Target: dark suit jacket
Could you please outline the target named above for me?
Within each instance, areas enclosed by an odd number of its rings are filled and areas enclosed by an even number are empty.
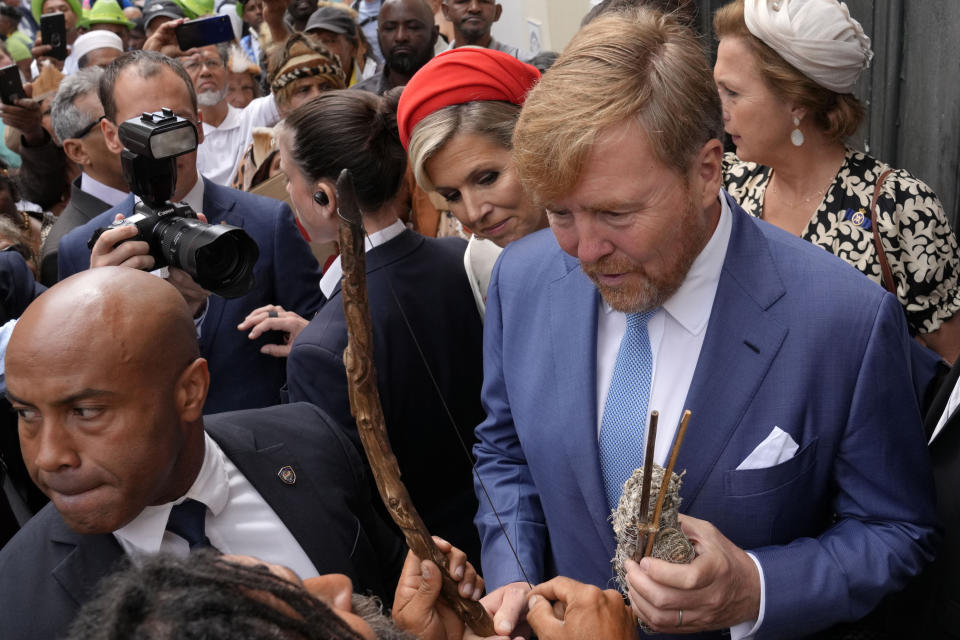
[[[432,533],[442,536],[467,552],[472,562],[478,563],[479,540],[472,522],[477,503],[472,491],[471,463],[458,440],[457,431],[469,447],[473,441],[473,428],[482,418],[479,397],[481,378],[481,324],[463,267],[464,241],[457,239],[431,239],[406,230],[401,235],[367,253],[367,280],[372,320],[375,367],[388,433],[406,485],[416,506]],[[339,284],[331,298],[296,339],[287,363],[290,401],[309,401],[324,409],[340,424],[347,425],[360,446],[355,424],[350,412],[342,354],[348,340]],[[456,432],[444,410],[445,401],[456,424]],[[429,366],[429,373],[418,351],[419,344]],[[439,386],[439,396],[430,379],[431,372]]]
[[[33,275],[22,255],[12,250],[0,251],[0,326],[13,318],[18,318],[30,303],[46,289],[42,284],[36,282]]]
[[[359,454],[337,426],[313,406],[298,404],[207,417],[205,428],[290,530],[320,573],[343,573],[351,577],[356,592],[371,591],[391,603],[405,552],[399,539],[374,512]],[[51,503],[40,512],[0,552],[0,635],[6,639],[51,639],[63,635],[82,604],[91,598],[99,580],[110,573],[125,555],[113,534],[81,535],[69,529]],[[290,486],[278,480],[277,471],[288,464],[296,471],[296,483]]]
[[[949,417],[942,430],[929,446],[937,492],[937,509],[944,531],[944,536],[934,561],[908,589],[888,604],[886,626],[894,631],[892,637],[914,637],[934,640],[941,639],[960,639],[960,411],[956,411]],[[960,365],[954,365],[941,386],[926,415],[925,426],[928,436],[932,433],[945,410],[949,397],[960,377]]]
[[[45,498],[30,481],[23,464],[17,432],[17,419],[6,399],[0,399],[0,548],[16,532],[20,522],[45,503]],[[12,250],[0,251],[0,325],[20,316],[29,304],[47,288],[37,283],[22,255]],[[7,486],[10,496],[2,488],[7,476],[9,480]]]
[[[267,304],[278,304],[307,318],[313,317],[323,298],[319,289],[320,269],[307,244],[297,230],[289,206],[277,200],[253,195],[217,185],[204,178],[204,212],[211,224],[227,223],[245,229],[257,243],[260,253],[254,271],[255,287],[243,297],[228,300],[215,295],[209,296],[206,314],[200,328],[200,353],[209,360],[211,385],[205,408],[206,413],[268,406],[280,403],[280,391],[285,379],[284,360],[260,354],[260,348],[277,337],[272,332],[254,341],[249,340],[246,333],[237,330],[237,326],[252,310]],[[95,228],[110,224],[117,212],[129,216],[134,205],[132,196],[123,203],[68,233],[60,243],[59,267],[61,279],[88,268],[90,253],[86,245]]]
[[[901,587],[931,558],[936,542],[932,479],[909,364],[910,350],[904,315],[896,299],[836,257],[748,215],[730,200],[733,226],[700,355],[684,405],[693,415],[676,466],[686,471],[680,493],[682,512],[711,522],[735,544],[754,553],[763,569],[766,603],[758,639],[803,637],[840,621],[861,618],[887,594]],[[501,255],[491,278],[486,310],[483,402],[488,416],[477,429],[477,474],[491,490],[493,503],[531,581],[537,582],[558,574],[607,588],[615,542],[604,495],[597,436],[596,350],[599,295],[575,259],[562,252],[549,229],[511,243]],[[483,541],[483,566],[490,589],[523,578],[491,508],[482,500],[477,521]],[[776,427],[787,433],[800,446],[794,457],[764,469],[736,469]]]
[[[80,187],[81,177],[77,177],[71,185],[71,195],[70,200],[55,222],[44,242],[42,251],[41,270],[41,282],[47,286],[51,286],[58,281],[58,245],[63,236],[73,229],[87,223],[95,217],[111,208],[109,204],[84,191]]]

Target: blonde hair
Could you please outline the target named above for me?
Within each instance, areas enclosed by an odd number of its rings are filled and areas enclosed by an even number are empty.
[[[754,54],[761,77],[775,95],[806,109],[813,122],[831,141],[842,142],[856,132],[865,115],[864,107],[853,94],[839,94],[818,84],[784,60],[779,54],[748,30],[744,17],[744,0],[736,0],[716,11],[713,20],[713,29],[718,40],[728,36],[742,39]]]
[[[512,148],[511,140],[520,110],[519,106],[507,102],[495,101],[476,101],[447,106],[423,118],[413,129],[409,145],[409,161],[418,184],[425,192],[436,191],[425,169],[426,162],[458,134],[470,134],[483,136],[508,150]]]
[[[514,160],[524,188],[540,202],[564,196],[575,187],[594,142],[604,130],[636,117],[658,161],[686,176],[694,156],[708,140],[721,137],[723,130],[719,98],[702,45],[696,34],[673,17],[645,8],[633,11],[603,15],[581,29],[537,87],[528,95],[514,134]]]

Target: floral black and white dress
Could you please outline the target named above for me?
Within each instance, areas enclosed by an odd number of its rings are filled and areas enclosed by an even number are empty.
[[[960,308],[958,244],[938,198],[927,185],[903,170],[894,170],[885,180],[878,200],[877,221],[882,244],[896,284],[898,298],[904,308],[911,333],[930,333],[936,330]],[[882,286],[881,266],[874,246],[869,208],[877,180],[889,166],[861,152],[848,148],[841,168],[801,237],[845,260]],[[731,152],[724,156],[724,182],[727,190],[746,212],[762,218],[764,194],[772,174],[769,167],[741,161]]]

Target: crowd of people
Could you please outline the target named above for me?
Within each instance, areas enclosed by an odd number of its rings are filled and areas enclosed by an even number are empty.
[[[0,322],[0,636],[12,638],[222,638],[627,640],[638,637],[828,638],[960,638],[960,410],[960,253],[943,205],[923,180],[851,146],[865,112],[853,89],[872,58],[871,39],[839,0],[731,0],[716,12],[708,35],[692,0],[602,0],[563,51],[532,56],[491,35],[503,7],[494,0],[94,0],[9,0],[0,7],[0,64],[20,76],[23,93],[0,104]],[[682,537],[690,556],[636,553],[622,561],[613,520],[627,508],[627,487],[637,469],[670,463],[680,516],[669,529],[647,501],[629,518],[633,531]],[[184,246],[203,233],[252,246],[236,260],[243,284],[211,285],[210,264],[230,263],[210,245],[192,255]],[[52,12],[65,15],[67,55],[60,59],[38,25]],[[182,50],[185,29],[217,17],[229,31]],[[417,513],[390,518],[407,503],[384,483],[384,458],[397,469]],[[409,521],[421,521],[434,537],[436,555],[416,554]],[[373,340],[372,363],[348,348],[359,330]],[[370,317],[358,313],[349,278],[362,278]],[[386,442],[370,451],[371,415],[384,419]],[[350,383],[359,376],[374,387],[376,403]],[[344,246],[354,213],[364,237]],[[472,606],[486,613],[486,622],[460,614]]]

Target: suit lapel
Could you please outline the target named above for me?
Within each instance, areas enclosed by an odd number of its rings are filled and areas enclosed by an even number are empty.
[[[79,188],[80,178],[78,177],[72,185],[71,194],[71,203],[76,211],[85,223],[112,207],[109,204],[87,192]]]
[[[113,534],[81,535],[73,532],[60,520],[51,535],[52,542],[61,545],[68,545],[74,547],[52,571],[52,576],[79,606],[88,601],[93,595],[96,587],[100,580],[115,570],[115,565],[126,556]]]
[[[949,399],[955,385],[960,377],[960,364],[955,364],[941,383],[940,387],[926,413],[924,424],[925,430],[927,434],[933,433],[943,413],[946,409]],[[960,411],[959,411],[950,416],[944,428],[951,426],[956,422],[960,421]]]
[[[684,511],[689,510],[751,402],[787,335],[787,328],[765,313],[785,292],[766,239],[756,224],[732,202],[733,224],[729,243],[704,342],[685,405],[693,413],[676,468],[687,470],[682,489]]]
[[[328,568],[322,562],[327,549],[336,548],[332,543],[328,545],[323,520],[316,517],[323,514],[321,488],[315,485],[310,470],[301,463],[294,451],[283,442],[260,443],[252,430],[232,428],[227,439],[218,430],[208,425],[208,432],[218,443],[226,454],[273,510],[301,546],[320,574],[335,570],[342,573],[342,567]],[[281,479],[280,472],[289,466],[295,474],[295,481],[292,485]]]
[[[615,545],[607,507],[599,461],[596,395],[596,344],[599,295],[593,284],[584,274],[574,259],[564,256],[565,263],[570,270],[561,278],[550,283],[549,302],[550,338],[556,384],[555,424],[568,424],[570,428],[554,435],[564,443],[570,472],[576,480],[599,537],[604,541],[606,554],[612,557]]]

